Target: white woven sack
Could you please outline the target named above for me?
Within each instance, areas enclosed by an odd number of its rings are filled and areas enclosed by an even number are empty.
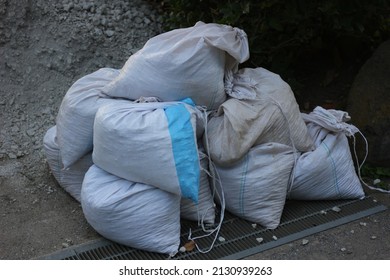
[[[181,198],[181,205],[180,209],[182,218],[193,221],[197,221],[201,223],[208,224],[214,224],[215,220],[215,205],[209,181],[209,159],[204,153],[200,151],[199,153],[201,170],[200,177],[200,181],[198,199],[198,204],[195,203],[189,199]]]
[[[172,102],[136,103],[118,100],[117,102],[109,104],[100,108],[96,115],[94,127],[94,141],[93,160],[96,165],[110,173],[133,182],[138,182],[157,187],[163,190],[188,198],[197,203],[198,197],[200,174],[200,165],[198,153],[196,130],[198,117],[202,117],[201,112],[188,101],[184,102]]]
[[[236,98],[231,98],[224,102],[219,108],[216,114],[212,116],[207,125],[207,138],[210,156],[215,163],[226,166],[233,164],[244,156],[254,146],[265,143],[272,142],[293,146],[299,151],[303,152],[313,149],[313,142],[308,133],[307,128],[303,120],[293,93],[289,85],[281,79],[279,75],[273,73],[263,68],[249,69],[251,68],[243,68],[235,76],[232,87],[232,95]]]
[[[85,174],[92,165],[92,153],[88,153],[73,164],[67,168],[62,168],[62,164],[61,157],[56,135],[56,125],[47,130],[43,140],[43,146],[47,161],[51,171],[53,175],[61,187],[71,195],[75,199],[80,202],[80,196],[82,183],[84,178]]]
[[[363,198],[365,194],[358,176],[355,169],[347,136],[351,136],[358,131],[356,127],[344,122],[350,118],[346,112],[335,110],[326,110],[320,107],[316,107],[310,114],[302,114],[307,124],[309,132],[315,141],[316,150],[301,154],[296,164],[294,178],[294,182],[288,196],[289,199],[302,200],[324,200],[347,199],[358,199]]]
[[[221,188],[222,188],[225,201],[226,209],[237,216],[270,229],[275,229],[280,223],[281,216],[284,208],[290,177],[294,163],[295,156],[292,147],[277,143],[268,143],[259,145],[253,148],[239,161],[235,164],[229,167],[223,167],[217,166],[216,170],[221,182],[221,187],[216,186],[220,195],[215,198],[222,197]]]
[[[122,97],[136,100],[142,96],[155,96],[164,101],[177,101],[189,97],[198,105],[205,106],[209,109],[217,108],[226,98],[224,79],[225,72],[236,71],[239,63],[246,61],[249,57],[249,50],[247,37],[244,31],[230,26],[212,23],[206,24],[198,21],[193,27],[177,29],[156,36],[148,40],[143,48],[129,58],[121,70],[121,74],[104,89],[105,93],[111,96]]]
[[[173,255],[177,253],[180,242],[180,197],[161,190],[157,188],[143,184],[131,182],[117,177],[104,171],[94,165],[87,172],[82,186],[81,199],[81,203],[84,215],[89,224],[100,234],[106,238],[115,242],[138,249],[148,251]]]
[[[99,107],[112,101],[111,99],[102,97],[102,88],[120,74],[119,71],[111,68],[102,68],[77,80],[69,89],[63,99],[59,109],[56,121],[58,144],[60,148],[61,156],[64,167],[67,168],[86,154],[92,151],[93,145],[93,124],[96,112]]]

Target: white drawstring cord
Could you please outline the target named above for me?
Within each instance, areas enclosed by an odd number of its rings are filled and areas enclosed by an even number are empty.
[[[353,139],[353,143],[354,153],[357,164],[357,170],[358,176],[361,182],[368,188],[372,190],[373,190],[385,193],[390,193],[390,190],[386,190],[379,188],[374,187],[369,185],[362,179],[361,174],[361,169],[367,158],[368,154],[368,141],[360,130],[358,130],[358,132],[362,137],[365,142],[365,146],[366,152],[361,164],[359,164],[359,161],[356,150],[356,139],[354,135],[352,135]]]
[[[202,230],[208,234],[195,237],[192,237],[192,233],[191,228],[189,231],[188,240],[194,241],[201,238],[207,237],[215,233],[215,236],[209,248],[205,250],[201,249],[195,242],[195,245],[198,251],[202,253],[207,253],[211,251],[218,237],[224,218],[225,206],[225,202],[224,193],[219,175],[216,169],[214,164],[211,159],[209,152],[207,136],[207,129],[208,115],[207,110],[203,107],[198,107],[202,113],[203,117],[205,121],[205,140],[206,138],[205,145],[206,153],[204,156],[208,157],[209,163],[209,168],[210,172],[206,172],[212,179],[213,199],[215,194],[219,195],[218,191],[216,191],[216,182],[218,182],[220,187],[221,193],[221,197],[219,197],[221,208],[220,220],[216,228],[212,229],[206,229],[202,218],[201,222]]]

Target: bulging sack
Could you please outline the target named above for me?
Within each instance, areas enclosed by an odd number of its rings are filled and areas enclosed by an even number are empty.
[[[59,145],[63,166],[65,168],[69,167],[83,156],[92,151],[93,145],[93,124],[96,112],[99,107],[105,104],[112,102],[112,99],[102,97],[102,91],[103,87],[119,75],[119,71],[111,68],[102,68],[77,80],[69,89],[63,99],[58,112],[56,120],[58,145]]]
[[[308,129],[310,134],[313,138],[316,146],[315,150],[304,153],[298,158],[294,173],[294,181],[291,190],[288,195],[288,199],[303,200],[325,200],[348,199],[359,199],[365,196],[360,180],[356,173],[347,136],[352,136],[359,130],[352,125],[346,123],[349,119],[348,113],[337,110],[326,110],[320,107],[316,107],[310,114],[303,114],[303,117],[307,123]]]
[[[104,171],[94,165],[86,173],[82,186],[81,199],[82,209],[86,219],[91,226],[100,234],[106,238],[115,242],[138,249],[143,250],[171,255],[172,256],[177,253],[180,242],[180,197],[178,196],[144,184],[131,182],[117,177]]]
[[[94,141],[93,160],[96,165],[114,175],[134,182],[138,182],[157,187],[163,190],[188,198],[197,203],[198,197],[200,174],[200,165],[198,153],[196,130],[198,120],[202,119],[202,113],[188,99],[183,102],[171,102],[135,103],[117,100],[117,102],[109,104],[100,108],[96,115],[94,127]]]
[[[239,64],[249,59],[249,50],[247,37],[244,31],[230,26],[212,23],[206,24],[200,21],[192,27],[177,29],[156,36],[148,40],[143,48],[129,58],[123,67],[119,76],[104,88],[104,92],[110,96],[121,97],[135,100],[143,96],[154,96],[159,98],[163,101],[178,101],[188,97],[192,99],[196,105],[206,106],[209,110],[217,108],[226,98],[224,79],[225,72],[232,72],[237,70]]]
[[[180,210],[182,218],[194,221],[202,222],[206,224],[214,224],[215,220],[215,204],[213,198],[212,192],[210,187],[208,171],[209,169],[209,160],[201,148],[199,152],[201,170],[200,179],[199,191],[197,204],[189,199],[182,198]]]
[[[296,155],[290,146],[277,143],[266,143],[254,147],[239,161],[232,166],[226,167],[216,166],[216,170],[221,182],[217,187],[219,194],[216,198],[224,196],[226,209],[237,216],[260,225],[266,228],[275,229],[280,223],[281,216],[284,208],[290,178],[294,164]]]
[[[43,140],[43,146],[47,161],[51,171],[53,175],[61,187],[71,195],[75,199],[80,202],[81,187],[85,174],[92,165],[92,153],[88,153],[70,166],[66,168],[62,168],[62,163],[61,156],[59,148],[57,141],[56,130],[56,125],[47,130]]]
[[[207,125],[207,144],[212,160],[218,164],[226,166],[234,163],[244,157],[251,148],[257,145],[272,142],[279,143],[295,147],[297,150],[302,152],[311,150],[314,145],[300,112],[293,93],[289,85],[282,80],[279,75],[273,73],[263,68],[249,69],[251,68],[243,68],[235,75],[232,86],[232,95],[233,97],[224,102],[210,119]]]

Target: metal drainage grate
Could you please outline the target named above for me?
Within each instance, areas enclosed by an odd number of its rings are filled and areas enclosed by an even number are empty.
[[[315,233],[323,231],[385,210],[385,206],[378,203],[369,196],[361,200],[321,201],[287,201],[285,206],[280,225],[274,230],[265,229],[258,225],[254,227],[251,222],[246,221],[226,212],[220,235],[224,237],[224,242],[216,242],[213,248],[209,253],[203,254],[196,250],[183,253],[179,252],[173,259],[201,260],[232,259],[240,259],[293,241]],[[151,260],[168,259],[167,255],[139,250],[112,242],[102,238],[88,243],[68,248],[41,258],[41,259],[86,260]],[[187,243],[188,233],[191,227],[193,237],[203,233],[194,222],[183,221],[181,227],[181,244]],[[197,240],[197,246],[206,248],[211,245],[214,235]],[[263,238],[261,244],[255,239],[259,237]],[[332,210],[336,207],[337,211]],[[278,237],[275,241],[274,236]]]

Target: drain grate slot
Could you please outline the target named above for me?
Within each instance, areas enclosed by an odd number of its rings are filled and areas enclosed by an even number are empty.
[[[279,227],[273,230],[269,230],[239,218],[226,211],[220,234],[225,240],[221,242],[217,240],[209,253],[203,254],[196,250],[190,252],[178,253],[173,259],[193,260],[200,259],[204,260],[227,259],[240,259],[321,231],[328,229],[386,210],[385,206],[378,203],[369,196],[361,200],[323,201],[287,201],[284,210]],[[74,246],[41,258],[42,259],[85,260],[158,260],[168,259],[167,255],[139,250],[115,243],[102,238],[82,245]],[[198,227],[196,222],[182,221],[181,232],[181,245],[187,242],[189,229],[191,229],[193,237],[204,234],[202,230]],[[209,247],[215,236],[211,236],[196,240],[200,248],[205,249]],[[256,238],[263,238],[262,243],[258,242]],[[337,206],[339,211],[331,210]]]

